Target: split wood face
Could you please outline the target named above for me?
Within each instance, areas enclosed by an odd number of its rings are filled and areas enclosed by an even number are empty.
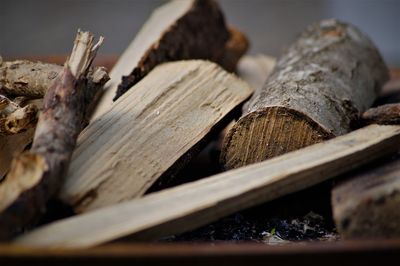
[[[284,56],[279,60],[275,69],[262,89],[257,90],[248,103],[244,106],[243,115],[226,136],[221,154],[221,161],[225,168],[229,169],[260,161],[334,137],[347,133],[352,129],[352,125],[359,115],[372,105],[381,87],[388,78],[388,71],[379,53],[369,39],[354,27],[334,20],[325,20],[308,28],[288,50]]]
[[[224,124],[227,116],[238,106],[250,96],[253,91],[250,86],[214,63],[199,60],[168,63],[158,66],[131,90],[126,93],[107,113],[99,117],[84,130],[79,139],[77,149],[75,150],[67,179],[61,191],[61,199],[71,205],[79,212],[84,212],[125,201],[142,196],[157,179],[164,175],[168,176],[187,163],[189,158],[198,152],[200,146],[204,146],[215,130]]]

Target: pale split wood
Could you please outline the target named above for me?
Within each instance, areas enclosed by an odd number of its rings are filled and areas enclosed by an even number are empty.
[[[130,201],[69,218],[39,228],[16,239],[15,244],[52,247],[89,247],[129,236],[133,239],[152,239],[189,230],[205,224],[237,211],[301,190],[366,164],[381,157],[397,152],[400,146],[400,127],[371,125],[343,136],[271,159],[260,163],[255,164],[166,190],[151,194],[143,198]]]
[[[212,0],[174,0],[167,3],[154,10],[137,35],[121,56],[112,70],[110,74],[111,79],[98,106],[95,111],[91,120],[92,121],[108,111],[113,104],[113,98],[122,94],[142,78],[157,65],[164,62],[181,60],[186,59],[206,59],[217,62],[221,61],[224,54],[225,44],[229,38],[229,33],[222,14],[216,1]]]
[[[199,60],[168,63],[158,66],[131,90],[124,94],[121,99],[114,104],[110,110],[91,123],[81,134],[69,170],[68,176],[60,194],[61,199],[74,207],[77,212],[84,212],[142,196],[151,185],[160,177],[174,172],[175,167],[182,167],[199,147],[203,145],[210,134],[223,123],[226,116],[236,107],[250,96],[253,91],[247,84],[214,63]]]

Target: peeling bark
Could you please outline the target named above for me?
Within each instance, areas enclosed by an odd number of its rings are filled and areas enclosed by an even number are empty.
[[[231,129],[225,138],[221,157],[221,161],[226,169],[234,168],[257,162],[325,140],[349,132],[352,128],[352,123],[359,118],[359,115],[370,107],[374,101],[381,87],[389,78],[388,70],[379,53],[370,40],[356,28],[350,25],[333,20],[326,20],[309,27],[288,50],[278,62],[276,68],[262,89],[258,90],[244,107],[244,114]]]
[[[44,100],[42,113],[40,114],[31,150],[21,154],[14,159],[10,170],[5,179],[0,185],[0,239],[6,239],[20,232],[27,226],[32,225],[45,211],[47,201],[54,196],[59,189],[67,169],[72,152],[75,146],[77,137],[81,130],[85,112],[87,107],[84,102],[88,100],[87,94],[93,95],[87,87],[87,82],[86,78],[91,64],[101,43],[93,44],[94,38],[89,32],[79,32],[75,41],[72,53],[62,71],[47,91]]]

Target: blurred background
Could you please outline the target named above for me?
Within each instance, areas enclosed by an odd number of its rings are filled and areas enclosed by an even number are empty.
[[[101,50],[101,55],[116,56],[120,54],[133,38],[153,9],[165,1],[159,0],[35,0],[0,0],[0,25],[2,33],[0,37],[0,56],[12,58],[36,55],[41,56],[46,55],[69,54],[77,28],[85,29],[106,37],[106,41]],[[400,0],[219,0],[228,23],[236,26],[247,33],[252,45],[250,53],[264,53],[269,55],[278,56],[309,23],[325,18],[337,18],[353,23],[370,36],[380,49],[387,63],[391,66],[400,67]]]

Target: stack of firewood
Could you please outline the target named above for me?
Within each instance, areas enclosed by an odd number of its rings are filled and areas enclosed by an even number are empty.
[[[400,147],[400,127],[393,125],[399,121],[399,106],[388,105],[369,109],[380,95],[381,88],[389,80],[389,72],[374,44],[354,26],[335,20],[325,20],[308,27],[278,60],[263,55],[242,57],[246,52],[249,44],[245,34],[233,27],[228,27],[218,4],[213,0],[174,0],[156,9],[108,75],[103,67],[91,67],[102,40],[96,43],[91,33],[78,31],[72,52],[64,66],[25,61],[0,61],[1,118],[0,137],[0,173],[3,178],[0,184],[0,238],[27,245],[86,247],[121,239],[154,239],[191,230],[238,211],[305,189],[396,153]],[[397,211],[400,200],[400,183],[396,161],[377,164],[375,168],[347,175],[334,185],[332,193],[332,210],[337,229],[343,238],[400,237],[400,217]],[[220,154],[219,163],[222,173],[167,189],[178,177],[188,182],[179,174],[212,140]],[[74,209],[76,215],[37,227],[38,223],[47,212],[48,201],[59,199]]]

